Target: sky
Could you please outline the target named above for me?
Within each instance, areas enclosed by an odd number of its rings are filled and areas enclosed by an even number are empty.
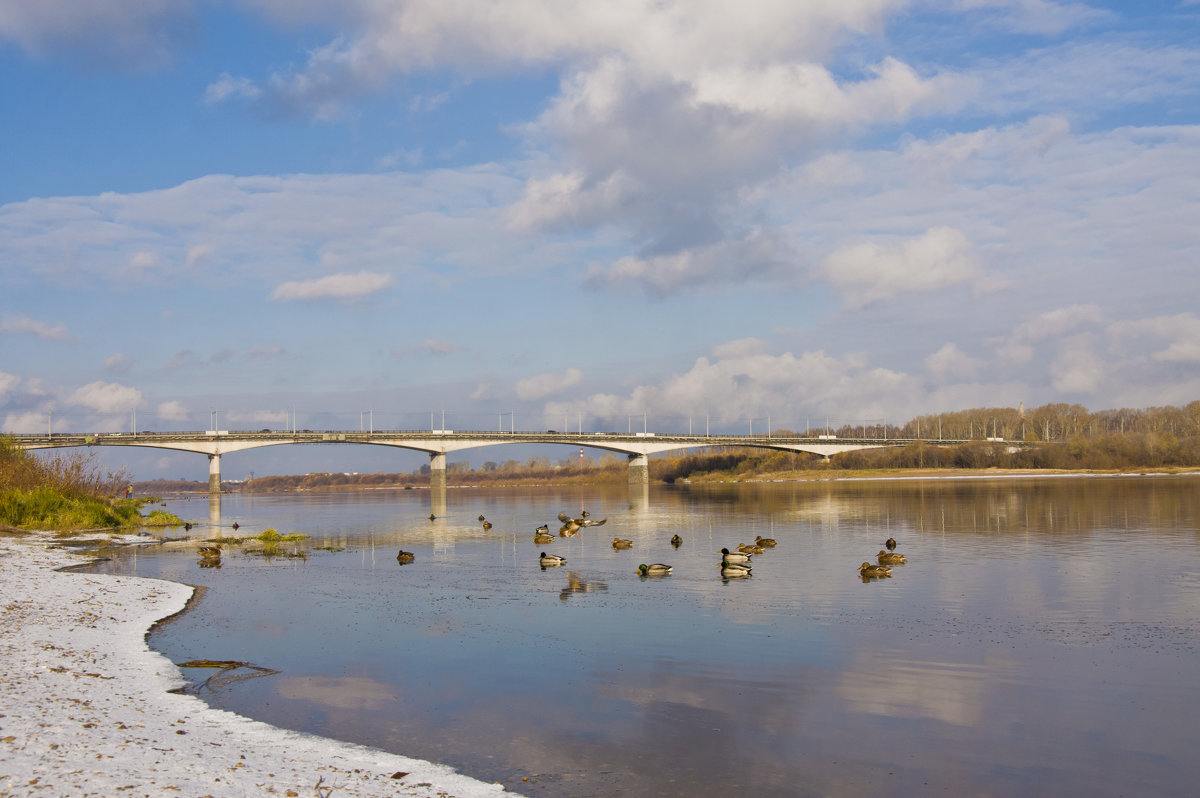
[[[1093,410],[1185,404],[1200,398],[1200,8],[1199,0],[740,0],[509,0],[0,0],[0,430],[8,432],[242,429],[558,429],[740,432],[888,422],[967,408],[1076,403]],[[278,447],[291,451],[241,455],[240,467],[264,470],[407,470],[395,452],[327,455],[317,447]],[[139,477],[206,477],[204,457],[127,449],[117,458]]]

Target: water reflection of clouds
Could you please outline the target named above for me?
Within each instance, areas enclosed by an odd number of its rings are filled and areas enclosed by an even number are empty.
[[[988,700],[990,681],[1007,668],[998,662],[979,665],[948,662],[920,661],[862,652],[843,671],[836,687],[836,694],[847,702],[852,710],[860,713],[901,718],[929,718],[958,726],[975,727],[983,717]]]
[[[338,709],[371,709],[385,703],[397,702],[399,698],[396,686],[363,677],[336,677],[290,676],[278,678],[275,684],[277,694],[283,699],[307,701]]]

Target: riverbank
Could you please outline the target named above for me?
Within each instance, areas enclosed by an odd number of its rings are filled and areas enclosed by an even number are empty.
[[[151,579],[63,572],[57,569],[86,562],[87,558],[50,545],[65,542],[35,535],[0,536],[0,797],[35,796],[294,796],[468,798],[505,793],[503,786],[476,781],[442,765],[282,729],[213,708],[194,696],[168,692],[185,684],[178,668],[144,642],[152,624],[184,609],[194,589],[186,585]]]

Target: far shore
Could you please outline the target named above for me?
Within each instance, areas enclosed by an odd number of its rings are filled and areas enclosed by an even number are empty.
[[[1054,477],[1116,477],[1166,475],[1200,475],[1200,467],[1173,467],[1121,469],[1011,469],[997,468],[975,469],[818,469],[737,475],[717,473],[677,480],[674,484],[698,485],[713,484],[745,484],[799,482],[828,482],[862,480],[983,479]],[[558,479],[531,478],[495,479],[464,482],[448,481],[447,489],[480,489],[526,487],[574,487],[587,486],[608,487],[628,484],[622,479],[589,479],[586,474]],[[353,482],[264,491],[245,489],[244,483],[226,481],[222,494],[248,493],[349,492],[367,490],[430,490],[429,482],[413,483],[374,484]],[[192,495],[208,495],[207,482],[146,481],[132,483],[136,496]],[[660,486],[673,484],[651,479],[649,484]]]

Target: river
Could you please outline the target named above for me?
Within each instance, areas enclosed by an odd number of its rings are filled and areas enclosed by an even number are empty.
[[[154,631],[149,642],[177,663],[193,659],[241,660],[280,671],[270,676],[240,668],[205,683],[212,671],[184,670],[210,704],[282,726],[441,762],[531,796],[1192,795],[1200,775],[1200,476],[1132,476],[850,481],[632,488],[495,488],[256,495],[167,499],[167,509],[194,523],[191,539],[259,533],[267,528],[310,536],[267,559],[226,545],[219,568],[202,567],[194,546],[177,543],[121,551],[97,570],[164,578],[208,587],[193,610]],[[722,579],[719,551],[760,536],[779,543],[754,557],[751,578]],[[607,523],[541,546],[532,542],[535,527],[584,510]],[[908,559],[886,578],[863,581],[857,572],[892,537]],[[636,566],[657,561],[673,566],[670,576],[641,578]],[[561,567],[540,568],[541,551],[566,557]],[[613,550],[613,536],[632,539],[632,549]],[[415,553],[412,564],[397,563],[400,548]]]

